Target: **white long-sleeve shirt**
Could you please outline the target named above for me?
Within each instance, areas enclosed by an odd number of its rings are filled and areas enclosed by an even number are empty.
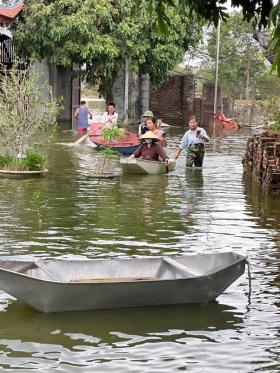
[[[117,124],[118,117],[118,113],[114,112],[114,114],[112,115],[108,114],[108,112],[105,112],[102,117],[101,122],[105,127],[110,128],[112,126]],[[110,118],[111,120],[111,121],[109,120]]]
[[[179,147],[181,149],[185,149],[191,145],[196,144],[203,144],[206,142],[204,141],[209,141],[209,138],[206,132],[203,128],[199,127],[194,131],[193,132],[190,128],[188,131],[186,131],[182,139],[181,143]],[[200,134],[206,138],[208,140],[198,138],[196,137],[198,129],[199,131],[200,129]]]

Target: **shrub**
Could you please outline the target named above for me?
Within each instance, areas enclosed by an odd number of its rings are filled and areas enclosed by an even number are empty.
[[[26,153],[27,149],[32,148],[33,143],[44,143],[52,137],[53,133],[56,129],[56,118],[61,108],[60,104],[53,99],[51,88],[43,84],[39,85],[39,75],[32,66],[27,66],[16,60],[11,69],[8,70],[5,66],[0,65],[1,72],[0,77],[0,152],[5,155],[10,154],[16,156],[20,156]],[[49,101],[45,100],[41,93],[46,87],[49,91]]]
[[[280,98],[277,96],[270,96],[268,100],[267,110],[268,110],[267,120],[268,124],[267,123],[266,128],[272,130],[276,131],[280,131]]]
[[[24,165],[26,170],[39,170],[43,169],[46,164],[46,157],[43,155],[36,152],[27,152],[25,158],[24,157],[21,161],[23,165]]]
[[[7,155],[0,155],[0,169],[4,169],[10,166],[14,163],[15,159],[15,157],[11,155],[7,154],[9,155],[5,154]]]
[[[20,159],[13,155],[8,154],[2,155],[0,155],[0,169],[7,169],[13,171],[33,171],[42,170],[44,167],[46,163],[46,157],[38,153],[34,152],[28,152],[25,157],[25,158]]]

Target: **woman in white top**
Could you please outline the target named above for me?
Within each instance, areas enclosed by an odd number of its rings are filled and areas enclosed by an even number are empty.
[[[118,115],[115,111],[115,105],[113,102],[109,102],[107,106],[107,110],[103,115],[101,122],[103,126],[103,128],[109,128],[117,124],[118,116]]]

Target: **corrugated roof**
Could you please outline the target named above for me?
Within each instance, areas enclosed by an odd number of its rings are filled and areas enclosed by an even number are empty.
[[[0,4],[0,17],[4,17],[9,19],[11,20],[16,17],[23,7],[23,1],[19,1],[14,4],[15,5],[9,6],[5,6],[2,4]]]

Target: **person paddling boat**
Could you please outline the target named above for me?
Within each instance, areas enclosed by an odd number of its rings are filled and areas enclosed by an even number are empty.
[[[141,136],[141,144],[138,148],[129,158],[140,158],[146,160],[159,161],[161,157],[161,159],[168,165],[169,161],[167,154],[163,148],[160,144],[160,140],[152,131],[148,131],[148,132]]]

